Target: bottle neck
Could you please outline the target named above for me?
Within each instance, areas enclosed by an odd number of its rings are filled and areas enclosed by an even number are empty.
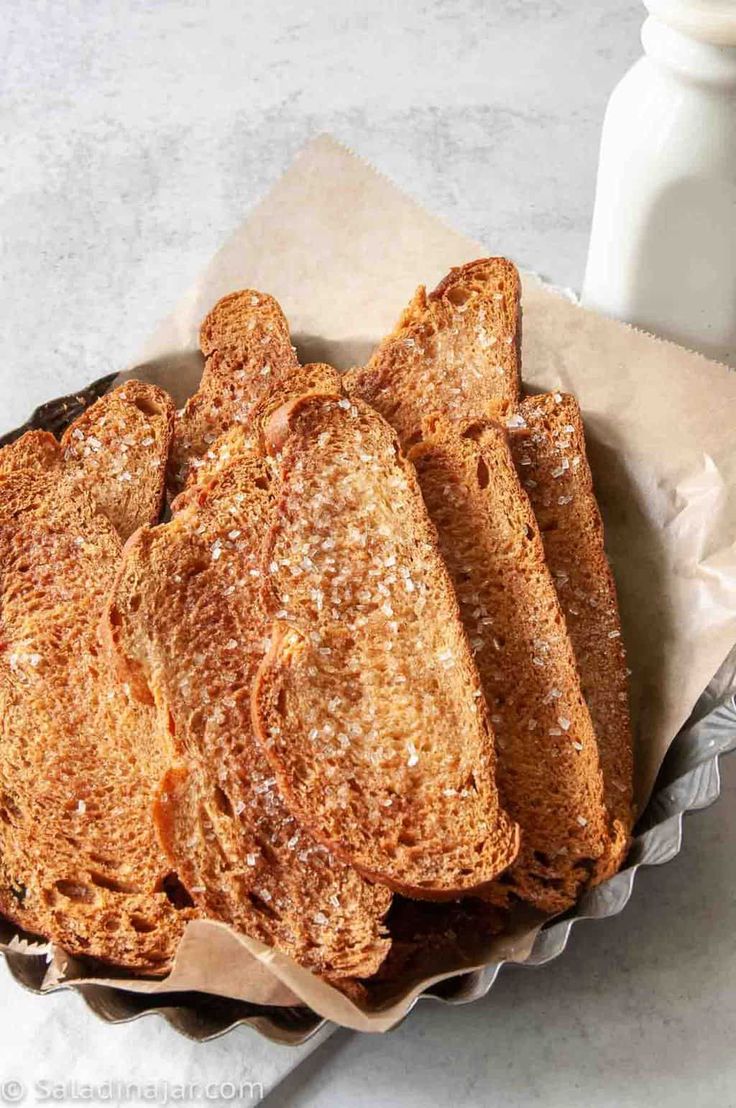
[[[654,15],[650,15],[643,25],[641,36],[644,49],[648,56],[680,77],[698,84],[711,85],[730,91],[736,91],[736,46],[722,45],[707,42],[689,35]],[[655,5],[648,3],[650,8]]]

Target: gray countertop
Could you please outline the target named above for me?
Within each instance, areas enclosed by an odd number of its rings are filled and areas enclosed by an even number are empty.
[[[593,196],[599,129],[607,95],[638,52],[643,8],[632,0],[505,0],[424,0],[402,5],[393,0],[272,0],[264,5],[222,0],[126,0],[8,0],[1,13],[3,146],[0,221],[2,264],[0,432],[22,421],[33,406],[125,365],[256,199],[264,193],[310,136],[329,130],[447,221],[558,284],[580,288]],[[338,1033],[309,1057],[268,1099],[276,1105],[410,1105],[445,1104],[517,1106],[736,1105],[736,910],[733,843],[736,839],[736,758],[724,763],[725,795],[715,807],[686,821],[684,851],[671,865],[644,873],[623,917],[577,929],[563,958],[543,969],[506,971],[487,999],[464,1009],[422,1006],[399,1029],[381,1038]],[[267,1090],[297,1057],[242,1030],[214,1044],[197,1047],[154,1020],[116,1029],[99,1023],[73,995],[38,999],[23,993],[0,970],[0,1079],[39,1080],[262,1081]]]

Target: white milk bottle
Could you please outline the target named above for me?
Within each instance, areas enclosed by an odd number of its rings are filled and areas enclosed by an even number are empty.
[[[603,127],[594,214],[582,303],[736,366],[736,0],[644,0],[650,13],[641,31],[645,54],[620,81],[610,98]]]

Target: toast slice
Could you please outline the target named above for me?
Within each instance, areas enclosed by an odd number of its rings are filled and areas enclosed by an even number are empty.
[[[255,453],[242,450],[221,464],[207,484],[193,486],[177,500],[171,522],[152,530],[143,529],[129,542],[103,624],[103,637],[115,657],[120,675],[141,702],[155,705],[151,727],[172,747],[172,760],[159,789],[155,816],[164,848],[195,902],[204,912],[294,957],[313,971],[334,979],[373,974],[389,949],[382,922],[392,897],[388,890],[368,883],[353,869],[336,860],[298,824],[281,800],[271,768],[254,738],[250,720],[250,686],[264,651],[268,628],[260,597],[260,547],[273,503],[266,464]]]
[[[606,804],[612,818],[613,844],[595,871],[598,880],[614,874],[624,860],[633,823],[633,760],[626,660],[614,581],[604,550],[604,531],[586,455],[583,421],[576,400],[570,394],[554,393],[525,398],[508,431],[515,462],[541,530],[546,559],[553,576],[577,660],[583,690],[597,736]]]
[[[520,356],[521,344],[520,279],[514,264],[503,258],[485,258],[451,270],[431,294],[421,286],[391,334],[381,342],[366,366],[347,372],[344,387],[349,394],[367,401],[385,417],[398,434],[404,449],[419,441],[425,419],[437,412],[461,426],[480,418],[502,418],[516,408],[520,394]]]
[[[252,409],[279,382],[299,369],[299,363],[291,341],[288,324],[279,304],[273,297],[250,288],[226,296],[217,303],[204,320],[200,330],[200,348],[206,360],[198,391],[188,401],[177,422],[169,470],[169,486],[175,493],[186,485],[190,469],[197,460],[205,455],[212,444],[235,423],[249,424]]]
[[[156,749],[149,744],[141,712],[113,689],[96,640],[96,625],[122,549],[119,536],[86,491],[60,467],[46,472],[25,470],[0,478],[0,912],[28,931],[52,939],[73,955],[87,955],[143,973],[162,973],[168,968],[189,911],[189,902],[158,846],[151,817],[153,785],[160,775]]]
[[[453,581],[495,731],[498,756],[496,773],[503,805],[522,830],[522,844],[518,859],[487,894],[496,904],[507,905],[519,897],[545,912],[559,912],[574,902],[607,844],[607,827],[595,733],[580,688],[575,659],[552,578],[546,565],[542,540],[528,499],[522,490],[502,428],[489,424],[476,424],[462,435],[437,421],[432,433],[410,452],[428,510],[438,532],[440,547]]]
[[[8,445],[0,449],[0,477],[25,470],[41,472],[53,469],[60,465],[62,457],[58,442],[52,433],[39,430],[30,430]]]
[[[303,367],[297,366],[280,378],[272,381],[249,407],[246,422],[236,422],[217,438],[201,457],[192,457],[186,476],[185,488],[195,483],[205,484],[220,467],[242,449],[264,452],[263,428],[272,413],[290,400],[300,396],[312,393],[338,392],[341,388],[341,374],[330,365],[319,363],[312,363]]]
[[[166,466],[173,428],[174,408],[169,396],[156,386],[132,380],[100,398],[80,415],[65,431],[60,444],[50,432],[30,430],[0,451],[0,476],[27,470],[41,472],[56,469],[82,486],[97,503],[103,514],[112,521],[123,539],[144,522],[155,522],[159,516],[163,499]]]
[[[158,521],[163,501],[166,465],[173,432],[175,412],[172,401],[165,391],[153,385],[131,380],[103,396],[83,412],[65,431],[61,440],[65,471],[74,477],[93,497],[102,511],[113,523],[124,541],[142,523]]]
[[[298,820],[332,851],[372,877],[407,895],[430,899],[453,898],[487,884],[512,862],[518,849],[518,829],[500,808],[495,785],[493,739],[456,601],[412,468],[400,453],[396,437],[382,418],[366,405],[339,396],[303,397],[273,415],[265,434],[277,456],[279,492],[264,557],[267,602],[274,619],[271,646],[258,671],[252,695],[254,724],[284,798]]]

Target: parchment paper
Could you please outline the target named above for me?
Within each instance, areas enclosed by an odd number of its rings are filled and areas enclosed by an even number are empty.
[[[722,365],[585,310],[530,275],[523,276],[523,377],[529,391],[562,388],[574,392],[583,407],[591,461],[619,591],[625,639],[630,658],[636,739],[636,794],[640,807],[646,801],[665,752],[736,639],[736,375]],[[327,136],[309,143],[290,169],[208,266],[198,283],[158,328],[129,374],[154,380],[170,389],[179,405],[195,389],[201,367],[196,338],[201,319],[221,295],[244,286],[275,294],[288,317],[302,361],[327,361],[343,369],[364,361],[421,282],[431,288],[451,267],[494,251],[494,243],[479,244],[443,226],[374,171]],[[190,988],[262,1003],[305,1003],[329,1019],[362,1030],[385,1030],[404,1015],[423,982],[379,1012],[363,1013],[355,1004],[284,957],[215,923],[191,923],[171,977],[160,983],[104,979],[104,983],[146,992]],[[484,961],[527,958],[536,929],[528,926],[485,949]],[[56,957],[49,968],[48,987],[75,978],[75,966],[64,966]]]

